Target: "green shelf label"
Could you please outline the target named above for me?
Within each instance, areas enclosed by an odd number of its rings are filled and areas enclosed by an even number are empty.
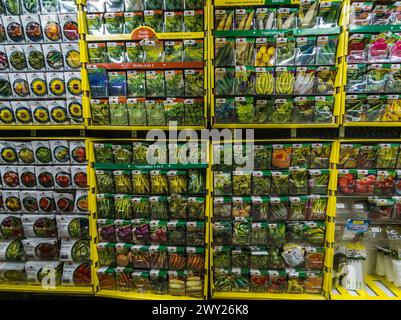
[[[250,37],[271,37],[279,35],[289,35],[304,36],[333,35],[342,33],[340,27],[335,28],[316,28],[294,29],[284,29],[262,30],[232,30],[228,31],[216,30],[214,35],[217,37],[245,37],[243,38]]]
[[[172,170],[187,169],[202,169],[207,168],[208,164],[201,163],[199,164],[158,164],[154,165],[142,164],[98,164],[94,163],[94,169],[103,170],[161,170],[168,169]]]
[[[382,32],[397,31],[401,31],[401,25],[381,25],[373,26],[375,25],[371,26],[350,26],[350,32],[355,33],[369,33]]]

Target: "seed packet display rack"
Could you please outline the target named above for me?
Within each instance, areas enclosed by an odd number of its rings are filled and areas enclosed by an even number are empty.
[[[276,30],[230,30],[230,28],[223,30],[217,30],[216,13],[219,9],[235,11],[236,7],[247,9],[252,9],[256,6],[266,6],[278,8],[278,4],[273,1],[236,1],[216,0],[210,10],[209,52],[210,94],[211,118],[211,125],[216,128],[228,128],[232,127],[245,128],[330,128],[338,127],[341,119],[342,103],[342,88],[344,83],[344,79],[343,75],[345,67],[343,58],[346,53],[344,45],[345,43],[346,31],[345,27],[347,6],[345,1],[342,4],[337,27],[329,28],[312,28]],[[283,38],[288,36],[293,37],[308,37],[330,36],[338,38],[334,61],[337,72],[333,84],[334,88],[333,93],[330,97],[334,98],[334,103],[332,109],[333,121],[311,121],[293,120],[277,122],[278,121],[259,121],[256,112],[254,120],[247,123],[234,120],[223,121],[217,119],[217,99],[222,100],[229,100],[230,96],[218,96],[216,89],[216,68],[218,68],[215,57],[216,38],[224,38],[236,41],[240,38],[254,41],[258,38],[275,37],[281,34]],[[296,94],[294,90],[291,94],[280,94],[272,95],[277,107],[282,101],[278,102],[279,99],[286,100],[292,97],[302,101],[308,101],[314,97],[316,101],[320,100],[319,93],[302,97],[302,94]],[[298,8],[300,1],[280,1],[280,7],[283,6]],[[262,100],[263,96],[254,95],[254,106],[256,106],[257,101]],[[277,70],[284,67],[278,66],[274,63],[277,67],[271,68]],[[236,98],[240,94],[235,90]],[[262,71],[257,65],[254,70],[259,69]],[[226,21],[232,18],[230,15]],[[273,78],[272,82],[278,81]],[[235,68],[239,68],[238,63]],[[247,94],[245,100],[249,98]]]
[[[322,289],[321,294],[294,293],[273,293],[265,291],[263,293],[247,292],[219,292],[215,291],[214,276],[214,272],[215,268],[213,258],[213,223],[215,220],[213,212],[213,201],[210,201],[211,222],[210,225],[210,269],[209,271],[210,275],[211,299],[265,299],[288,300],[321,300],[328,299],[331,288],[331,277],[333,260],[334,223],[333,218],[335,215],[335,205],[336,201],[334,192],[336,183],[336,178],[334,165],[338,150],[338,142],[331,140],[292,139],[287,141],[279,140],[254,140],[255,145],[260,144],[273,144],[277,143],[281,144],[322,143],[327,143],[331,145],[331,151],[329,161],[329,178],[327,190],[327,203],[325,220],[324,251],[325,252],[322,271],[323,276]],[[211,165],[213,165],[213,152],[212,143],[211,150]],[[213,181],[213,170],[210,171],[211,176],[210,180]],[[212,188],[212,200],[216,197]],[[245,139],[241,141],[236,141],[236,144],[240,142],[244,143]]]
[[[95,291],[94,280],[95,271],[93,263],[95,251],[92,250],[93,243],[94,239],[93,234],[97,231],[92,229],[91,223],[89,223],[89,231],[91,246],[91,282],[90,286],[85,287],[73,286],[56,286],[52,288],[45,288],[38,284],[37,285],[31,284],[9,284],[5,283],[0,285],[0,292],[20,292],[45,294],[72,295],[94,295]],[[60,140],[53,137],[43,138],[45,137],[32,138],[28,138],[18,137],[14,138],[1,138],[2,141],[22,141],[40,140],[45,141]],[[68,140],[85,141],[85,147],[88,151],[89,144],[87,139],[78,137],[73,138],[63,137],[62,140]],[[89,173],[89,165],[87,166],[87,172]],[[89,174],[88,175],[88,188],[89,186]],[[88,153],[86,153],[87,161],[88,159]],[[89,199],[89,193],[88,195],[88,201]]]
[[[10,114],[13,120],[9,122],[1,121],[0,127],[0,131],[15,130],[28,130],[32,131],[41,130],[58,130],[61,128],[67,130],[84,130],[86,126],[86,122],[83,116],[83,111],[81,103],[81,98],[80,94],[69,95],[64,94],[60,96],[51,96],[47,88],[45,94],[41,95],[34,92],[32,80],[31,89],[27,90],[32,92],[29,99],[29,94],[24,97],[20,96],[13,98],[1,98],[0,103],[12,103],[16,102],[14,110],[8,110],[8,105],[2,106],[3,112]],[[42,39],[37,38],[33,39],[25,35],[26,39],[18,43],[12,42],[7,43],[10,48],[25,48],[24,51],[27,50],[24,57],[30,57],[27,52],[39,52],[43,56],[42,50],[44,50],[44,46],[54,47],[52,51],[60,54],[62,60],[54,59],[54,64],[62,63],[61,67],[53,65],[48,67],[44,65],[38,69],[36,66],[35,68],[29,63],[28,70],[26,65],[24,69],[14,69],[10,67],[11,72],[3,69],[3,73],[19,73],[23,78],[30,77],[30,74],[38,76],[39,81],[44,81],[41,77],[47,73],[55,72],[56,77],[61,75],[64,79],[68,72],[80,72],[80,67],[76,65],[73,66],[69,63],[63,62],[63,57],[66,53],[61,54],[61,49],[56,49],[60,44],[72,48],[71,52],[79,49],[74,46],[79,43],[76,39],[62,40],[45,40],[41,30],[40,32]],[[60,108],[60,104],[65,103],[72,105],[76,103],[76,115],[72,114],[71,110],[67,112],[70,106],[65,107],[61,105],[60,113],[64,118],[63,123],[56,121],[56,118],[49,114],[53,111],[49,108],[52,101],[54,110]],[[40,14],[40,9],[31,15],[23,15],[21,8],[21,12],[7,17],[7,13],[3,14],[8,18],[14,18],[33,19],[41,19],[45,16]],[[22,121],[22,112],[27,112],[27,107],[30,108],[29,103],[31,103],[30,117],[30,121]],[[76,8],[65,12],[72,16],[77,16],[78,1],[71,2]],[[42,111],[42,118],[33,116],[34,111],[38,112]],[[61,12],[56,10],[52,15],[59,16]],[[18,117],[16,114],[19,109],[21,113]],[[25,34],[27,33],[25,26],[23,29]],[[16,9],[20,3],[17,1]],[[74,64],[81,62],[75,60]],[[67,118],[70,123],[65,123]],[[33,6],[40,4],[35,2]],[[49,87],[49,78],[47,85]],[[68,63],[69,70],[66,65]],[[5,60],[8,61],[7,57]]]
[[[365,273],[363,277],[364,286],[358,290],[348,290],[339,284],[331,288],[329,296],[329,299],[334,300],[401,300],[401,289],[388,281],[385,276],[379,276],[375,274]],[[340,149],[341,145],[348,144],[374,145],[381,144],[399,144],[401,141],[400,139],[388,139],[384,140],[370,139],[343,139],[337,141],[338,147],[337,158],[335,159],[334,168],[335,181],[333,185],[333,189],[335,194],[336,203],[340,203],[340,200],[365,199],[369,197],[363,195],[359,196],[355,195],[354,197],[340,194],[338,180],[338,176],[341,169],[339,169]],[[339,209],[334,211],[334,215],[331,217],[333,225],[333,233],[331,236],[335,245],[341,240],[337,238],[336,233],[339,232],[338,225],[344,225],[344,219],[340,219]],[[395,226],[399,227],[399,221],[389,222],[384,221],[380,222],[376,221],[373,224],[383,226]],[[331,282],[334,276],[333,270],[332,268],[329,275]],[[390,198],[393,196],[382,196],[386,198]],[[333,256],[331,261],[335,260]],[[332,281],[329,285],[333,285]]]
[[[119,34],[91,35],[88,31],[87,13],[84,9],[88,2],[85,0],[78,0],[78,21],[80,37],[79,44],[81,56],[82,69],[81,69],[83,93],[82,100],[86,129],[91,130],[122,130],[127,131],[140,130],[163,129],[167,130],[169,128],[166,116],[166,125],[104,125],[94,124],[91,109],[91,98],[90,85],[88,75],[88,68],[104,68],[106,71],[111,70],[117,71],[134,70],[140,71],[147,70],[164,71],[171,69],[178,69],[182,71],[190,69],[203,70],[204,79],[203,96],[191,97],[187,100],[203,99],[203,110],[201,118],[196,124],[182,124],[178,123],[177,128],[180,129],[188,128],[197,130],[202,129],[207,127],[208,118],[208,90],[209,84],[208,73],[208,37],[206,32],[208,25],[209,0],[205,0],[205,5],[203,9],[203,22],[204,28],[203,32],[157,32],[153,29],[145,26],[139,27],[131,32],[131,34]],[[169,41],[203,40],[203,61],[181,62],[141,62],[109,63],[90,63],[88,48],[88,44],[99,42],[107,42],[114,41],[123,42],[135,40],[143,40],[145,37],[152,40]],[[156,99],[147,96],[146,99]],[[177,97],[180,99],[184,97]]]
[[[209,160],[207,160],[207,164],[175,164],[146,165],[142,165],[95,164],[94,144],[101,142],[110,144],[115,143],[121,143],[146,142],[139,139],[114,139],[102,140],[92,139],[89,143],[89,181],[90,185],[89,190],[89,208],[91,223],[91,230],[93,230],[93,236],[94,240],[92,248],[92,253],[94,257],[94,276],[93,278],[95,290],[95,295],[102,297],[116,298],[132,300],[142,299],[147,300],[204,300],[208,298],[209,286],[209,275],[210,273],[209,266],[210,218],[210,198],[211,183],[210,179],[211,175],[210,171]],[[100,288],[97,273],[100,267],[99,262],[98,249],[99,237],[97,219],[97,211],[96,196],[98,193],[95,171],[96,168],[111,170],[113,169],[124,170],[138,170],[142,169],[147,170],[187,170],[192,168],[205,169],[205,175],[206,179],[205,184],[206,188],[205,199],[205,237],[204,241],[205,245],[204,255],[205,261],[204,265],[203,288],[203,297],[192,297],[187,295],[155,294],[149,291],[141,293],[132,291],[114,290],[106,290]],[[207,158],[210,156],[207,152]]]
[[[376,45],[375,41],[381,36],[379,35],[388,34],[391,39],[392,34],[399,34],[401,27],[398,22],[373,22],[373,18],[369,18],[372,22],[364,23],[361,17],[359,23],[353,15],[353,4],[358,3],[362,5],[380,6],[380,1],[374,1],[364,2],[357,0],[344,0],[344,6],[346,9],[344,17],[346,34],[343,39],[344,53],[343,61],[344,67],[343,82],[341,88],[341,107],[340,126],[347,127],[401,127],[399,108],[400,99],[397,89],[393,90],[388,88],[372,91],[364,88],[361,90],[350,89],[352,82],[356,85],[357,81],[353,76],[357,74],[356,69],[360,69],[361,73],[366,73],[366,70],[373,65],[386,65],[392,72],[396,72],[400,62],[389,57],[385,59],[370,60],[367,52],[365,58],[354,60],[350,60],[351,56],[355,55],[352,42],[355,41],[355,49],[358,44],[356,40],[358,36],[367,38],[369,48]],[[358,101],[364,105],[355,115],[351,113],[353,108],[355,113],[355,106]],[[393,9],[383,9],[386,10],[395,10],[396,3],[391,1],[385,5],[393,5]],[[366,83],[366,75],[363,81],[359,75],[359,80]],[[366,46],[364,51],[370,51]],[[362,39],[359,43],[363,46]],[[387,85],[391,82],[387,79]],[[397,86],[397,80],[393,81]],[[387,13],[384,17],[388,19]],[[354,72],[350,71],[353,67]],[[372,37],[378,37],[376,40]],[[386,50],[390,51],[388,46]],[[372,12],[370,10],[369,17]],[[346,111],[349,107],[350,111]]]

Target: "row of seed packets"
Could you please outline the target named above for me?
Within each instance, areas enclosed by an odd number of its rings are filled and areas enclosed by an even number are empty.
[[[83,122],[83,111],[81,101],[76,98],[70,98],[65,101],[61,100],[49,101],[14,101],[8,102],[6,101],[0,102],[0,123],[3,125],[46,125],[69,124],[79,124]]]
[[[13,44],[20,43],[43,43],[77,42],[79,38],[77,18],[76,14],[63,14],[59,15],[46,15],[8,16],[0,16],[0,43],[8,43]]]
[[[401,3],[397,2],[389,4],[383,4],[379,2],[362,2],[358,1],[351,4],[350,22],[351,26],[367,26],[372,25],[376,26],[389,25],[396,25],[401,24]]]
[[[151,100],[143,98],[115,98],[111,97],[108,99],[92,99],[90,103],[91,109],[91,121],[92,125],[121,125],[128,126],[165,125],[176,120],[177,125],[204,125],[204,102],[202,98],[194,99],[186,99],[174,98]]]
[[[280,29],[307,28],[330,28],[337,27],[339,18],[341,11],[341,1],[301,1],[299,8],[290,7],[270,8],[241,8],[233,10],[223,10],[219,9],[215,10],[215,22],[216,30],[265,30]]]
[[[204,0],[134,0],[88,0],[86,4],[86,11],[91,13],[110,12],[123,12],[121,11],[130,12],[134,11],[157,10],[187,10],[204,9]]]
[[[92,98],[104,98],[109,96],[124,97],[189,97],[204,97],[204,69],[168,70],[149,70],[107,71],[103,68],[92,67],[92,65],[88,65],[88,75]]]
[[[226,66],[245,65],[249,66],[300,65],[335,65],[338,36],[300,37],[287,37],[279,36],[275,38],[215,38],[215,60],[216,66]]]
[[[388,92],[397,94],[401,89],[401,82],[400,78],[401,74],[401,64],[349,64],[347,71],[347,80],[346,89],[348,93],[377,93]]]
[[[224,171],[214,171],[214,194],[217,195],[278,195],[300,195],[317,193],[322,194],[327,194],[329,178],[329,170],[312,170],[292,168],[288,171],[234,171],[230,172]]]
[[[67,192],[43,191],[22,191],[14,190],[6,191],[2,191],[3,202],[2,211],[10,213],[57,213],[59,214],[88,213],[88,192],[83,190],[78,190],[75,192]]]
[[[256,95],[277,94],[282,95],[286,94],[291,95],[320,94],[333,94],[335,90],[337,71],[336,67],[321,66],[317,67],[255,67],[237,66],[234,68],[215,68],[215,91],[216,95]]]
[[[347,59],[348,63],[389,63],[401,61],[401,37],[400,33],[388,32],[383,33],[374,34],[364,33],[354,33],[349,36],[348,49],[348,54]]]
[[[33,141],[0,141],[0,163],[5,164],[38,165],[51,165],[49,164],[61,165],[72,164],[81,165],[86,163],[86,152],[85,141],[52,140],[37,140]]]
[[[81,65],[78,44],[74,43],[63,43],[61,44],[48,44],[10,45],[0,46],[0,71],[7,72],[12,71],[16,72],[25,71],[42,71],[46,70],[51,71],[76,70],[80,68]]]
[[[353,122],[366,121],[401,121],[401,101],[399,95],[377,95],[355,94],[346,94],[345,109],[345,121]]]
[[[88,34],[92,35],[129,34],[138,27],[144,26],[152,28],[156,33],[169,32],[203,32],[204,28],[204,15],[203,10],[172,11],[152,10],[141,12],[120,12],[114,13],[110,12],[104,13],[89,14],[86,16],[88,27]]]
[[[0,15],[9,15],[13,16],[18,15],[42,14],[63,13],[75,13],[77,10],[76,5],[74,0],[0,0]]]
[[[46,73],[42,72],[38,72],[34,73],[0,73],[0,98],[40,98],[47,97],[54,98],[75,97],[80,96],[82,92],[81,76],[80,72],[50,72]]]
[[[215,103],[215,121],[218,123],[311,123],[332,123],[334,120],[333,108],[334,110],[334,98],[330,96],[302,96],[293,98],[267,99],[258,99],[249,97],[242,97],[216,98]]]
[[[59,189],[87,189],[87,175],[85,166],[66,166],[62,167],[58,166],[53,167],[45,166],[0,166],[1,182],[3,189],[44,189],[48,190]]]
[[[148,40],[146,39],[139,42],[117,42],[97,43],[88,43],[88,49],[89,59],[91,63],[104,63],[145,62],[204,62],[204,40],[184,40],[168,41]]]

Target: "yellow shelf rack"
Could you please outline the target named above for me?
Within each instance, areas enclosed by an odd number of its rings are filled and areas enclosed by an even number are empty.
[[[90,89],[87,69],[87,65],[90,64],[87,44],[90,42],[119,41],[125,41],[136,40],[144,38],[156,38],[160,40],[173,40],[200,39],[204,39],[204,59],[203,63],[204,75],[204,106],[203,121],[204,125],[188,125],[178,126],[177,129],[186,129],[199,130],[207,128],[209,103],[209,93],[208,52],[208,47],[209,43],[207,31],[208,27],[210,0],[206,0],[204,8],[204,32],[188,32],[166,33],[156,33],[151,27],[140,27],[134,30],[129,34],[102,35],[100,36],[88,34],[88,30],[85,10],[86,0],[78,0],[78,30],[80,38],[79,43],[80,53],[82,85],[83,92],[82,97],[83,115],[85,120],[86,128],[92,131],[118,130],[127,131],[145,131],[153,129],[166,130],[173,129],[167,125],[153,126],[103,126],[93,125],[91,120],[90,95]],[[170,68],[177,68],[173,63]],[[166,63],[167,68],[169,63]]]
[[[339,19],[339,27],[328,30],[310,29],[287,29],[296,36],[309,35],[324,35],[337,33],[339,41],[337,46],[336,59],[337,73],[334,85],[335,89],[333,111],[334,121],[331,123],[217,123],[215,120],[215,96],[214,92],[215,86],[214,80],[215,76],[214,71],[214,36],[233,37],[233,36],[244,37],[264,37],[282,32],[284,30],[257,31],[218,31],[214,30],[214,15],[215,7],[230,7],[274,5],[296,5],[300,4],[300,0],[284,0],[279,2],[272,0],[252,0],[248,1],[240,0],[214,0],[209,9],[209,62],[208,66],[209,70],[209,83],[210,123],[213,128],[254,128],[258,129],[269,128],[273,129],[278,128],[296,129],[299,128],[339,128],[342,119],[344,99],[342,89],[345,85],[346,66],[344,62],[344,58],[347,52],[345,45],[347,41],[346,24],[348,20],[347,17],[349,8],[345,0],[342,3],[341,13]],[[280,95],[272,95],[272,97],[280,97]],[[289,97],[294,95],[285,95]]]
[[[208,298],[209,286],[209,271],[210,225],[211,179],[209,155],[207,152],[207,165],[203,166],[201,163],[200,167],[206,168],[205,223],[205,247],[204,288],[203,297],[199,298],[187,296],[163,295],[148,293],[138,293],[133,291],[105,290],[100,288],[96,272],[99,268],[97,249],[98,238],[96,204],[96,198],[97,190],[95,174],[95,166],[94,143],[143,142],[152,142],[148,140],[134,139],[100,139],[90,138],[88,142],[88,153],[89,163],[88,167],[89,187],[89,201],[90,223],[91,236],[94,240],[92,246],[93,266],[93,281],[95,289],[95,295],[101,297],[116,298],[132,300],[204,300]],[[129,164],[126,168],[132,168]],[[194,167],[198,167],[196,164]]]
[[[364,290],[348,290],[338,284],[335,288],[332,287],[333,277],[333,270],[331,267],[327,272],[327,277],[330,284],[327,298],[331,300],[401,300],[401,288],[395,286],[386,280],[385,277],[369,274],[364,275]],[[343,143],[349,144],[350,143],[401,143],[401,139],[336,139],[336,154],[334,155],[335,159],[333,160],[334,166],[334,180],[333,189],[334,199],[336,202],[337,180],[338,172],[337,165],[339,162],[339,155],[340,145]],[[335,245],[335,209],[334,211],[334,215],[330,217],[332,225],[331,231],[332,233],[330,236],[332,240],[331,257],[331,264],[333,267],[334,250],[333,245]]]
[[[4,283],[0,284],[0,292],[17,292],[21,293],[25,292],[30,293],[49,294],[53,294],[80,295],[94,295],[95,291],[94,280],[93,273],[94,275],[94,263],[93,250],[91,250],[91,268],[92,280],[89,286],[57,286],[51,289],[44,288],[38,284],[16,283]],[[46,141],[53,140],[66,140],[70,141],[72,140],[76,141],[77,140],[85,141],[85,147],[87,151],[89,146],[89,141],[87,138],[79,137],[64,137],[60,138],[54,137],[2,137],[1,140],[10,141],[31,141],[42,140]],[[90,236],[94,232],[91,227],[91,225],[89,222],[89,230]],[[91,237],[91,246],[93,246],[94,239]],[[86,160],[89,160],[88,152],[86,153]],[[89,166],[87,166],[87,172],[89,172]],[[89,203],[89,191],[88,193],[88,205]],[[88,188],[89,186],[89,180],[88,181]],[[89,179],[89,173],[87,178]]]
[[[331,291],[331,299],[334,300],[401,300],[401,289],[396,287],[392,284],[388,282],[385,278],[373,275],[365,275],[365,290],[347,290],[340,286],[338,286]]]
[[[333,255],[334,229],[335,227],[333,219],[335,215],[336,203],[334,191],[336,190],[336,172],[335,165],[338,158],[339,149],[339,145],[338,141],[327,139],[263,139],[259,140],[255,140],[254,143],[278,143],[282,144],[293,143],[331,143],[330,165],[328,169],[330,170],[329,176],[328,193],[327,192],[328,200],[325,224],[326,224],[325,241],[325,256],[324,261],[322,294],[301,294],[277,293],[227,292],[214,292],[213,253],[213,231],[212,227],[213,213],[213,201],[210,201],[210,241],[210,245],[209,249],[210,253],[210,270],[209,268],[210,279],[211,299],[252,299],[265,300],[269,299],[280,300],[323,300],[328,299],[331,291],[331,277],[333,262]],[[210,166],[213,166],[213,145],[221,143],[219,142],[213,142],[210,146]],[[224,142],[246,143],[247,140],[233,140]],[[213,181],[212,170],[210,170],[210,180]],[[211,186],[212,197],[213,195],[213,183]]]

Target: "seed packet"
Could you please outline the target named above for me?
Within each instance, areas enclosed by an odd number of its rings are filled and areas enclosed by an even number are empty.
[[[233,197],[232,200],[233,205],[232,206],[232,216],[233,218],[238,217],[250,217],[251,213],[251,199],[247,197]]]
[[[266,30],[275,29],[276,17],[276,9],[268,8],[257,8],[256,11],[255,18],[256,16],[255,23],[255,29],[258,30]]]
[[[162,196],[156,196],[152,197],[149,197],[149,201],[151,216],[152,219],[168,219],[168,215],[167,198]]]
[[[124,164],[128,164],[132,163],[132,146],[128,145],[113,145],[112,147],[114,159],[114,163]]]
[[[129,120],[129,124],[133,126],[138,125],[142,126],[147,124],[146,112],[145,99],[143,98],[131,98],[127,99],[127,108]]]
[[[234,10],[215,10],[215,23],[214,23],[216,30],[221,31],[228,30],[232,30],[233,26],[234,14]]]
[[[255,222],[253,223],[252,224],[252,230],[250,240],[250,244],[253,245],[265,245],[267,240],[268,229],[268,225],[267,222]],[[264,266],[265,268],[267,265],[267,260]],[[252,259],[255,261],[252,262],[256,262],[256,259]]]
[[[236,64],[242,66],[250,66],[254,64],[255,50],[255,43],[254,39],[248,38],[237,38],[236,41]]]
[[[337,71],[336,67],[328,67],[318,66],[316,72],[316,89],[315,89],[318,94],[333,94],[335,86]]]
[[[204,28],[203,25],[204,21],[204,17],[203,10],[187,11],[189,10],[185,11],[184,12],[184,27],[186,32],[202,32]]]
[[[366,88],[366,65],[362,64],[350,64],[349,66],[348,64],[347,75],[347,84],[346,86],[347,92],[352,93],[357,93],[364,92]]]
[[[93,14],[88,14],[86,17],[87,21],[88,33],[90,35],[103,35],[105,32],[105,26],[103,22],[103,14],[101,13],[97,13]]]
[[[104,20],[105,28],[104,33],[109,35],[114,34],[120,34],[124,33],[124,16],[122,12],[113,12],[115,13],[110,12],[106,12],[105,14],[104,12]],[[96,24],[98,23],[97,21]]]
[[[239,247],[233,247],[231,251],[231,264],[233,268],[245,268],[249,266],[250,258],[250,252],[247,250],[243,250]]]
[[[106,43],[88,43],[88,47],[89,61],[91,63],[103,63],[107,62],[107,60]]]
[[[78,98],[74,97],[69,97],[66,102],[67,105],[68,115],[70,118],[72,123],[82,124],[83,122],[83,109],[81,101]]]
[[[338,21],[341,10],[341,3],[336,1],[332,1],[334,2],[320,2],[319,4],[318,23],[318,27],[324,28],[328,28],[335,27],[338,25]]]
[[[294,90],[295,74],[295,68],[291,67],[277,67],[275,77],[276,75],[275,83],[276,93],[279,94],[292,94]]]
[[[183,61],[186,62],[200,62],[204,60],[204,44],[203,40],[184,40],[184,48]]]
[[[130,70],[126,72],[128,73],[127,74],[128,96],[133,97],[145,97],[145,90],[146,86],[145,79],[145,71],[143,70]]]
[[[133,197],[131,200],[132,212],[134,217],[142,219],[142,218],[146,219],[150,218],[150,214],[149,209],[150,209],[149,205],[149,201],[147,197]]]
[[[388,76],[388,79],[386,91],[389,92],[397,92],[400,90],[401,86],[401,82],[399,79],[401,71],[400,65],[396,64],[392,64],[390,68],[390,72]]]
[[[50,147],[52,151],[53,159],[53,163],[56,164],[68,164],[70,163],[69,142],[65,140],[51,140],[50,143]]]
[[[153,97],[164,97],[165,95],[165,86],[164,75],[164,71],[160,70],[153,70],[149,71],[146,71],[146,96]]]
[[[233,245],[249,245],[249,238],[251,230],[251,223],[249,218],[241,217],[236,217],[233,223],[233,227],[232,242]]]
[[[27,63],[25,55],[22,46],[11,45],[13,46],[6,46],[5,49],[8,58],[9,64],[11,71],[23,71],[27,69]]]
[[[106,69],[102,68],[97,68],[96,66],[92,65],[87,65],[88,71],[88,76],[91,93],[92,98],[98,98],[107,97],[108,95],[108,85],[104,85],[108,83],[108,79]]]
[[[62,70],[64,66],[63,56],[61,50],[60,44],[44,44],[46,45],[42,45],[43,52],[45,59],[46,64],[46,68],[49,70]]]
[[[7,38],[9,43],[23,43],[25,40],[25,38],[23,30],[23,26],[22,24],[19,16],[4,16],[3,19],[3,24],[6,32]]]
[[[349,43],[348,45],[349,49],[349,53],[347,59],[348,63],[362,63],[368,60],[368,56],[367,56],[369,44],[371,36],[372,35],[366,34],[352,34],[349,38]]]
[[[120,12],[124,11],[124,0],[119,0],[113,1],[109,0],[106,0],[104,1],[105,5],[105,12]]]
[[[62,39],[62,33],[59,20],[57,15],[42,15],[41,18],[42,27],[44,35],[44,41],[47,42],[60,42]]]
[[[0,71],[5,71],[9,70],[9,63],[6,52],[6,47],[4,46],[0,46]]]
[[[125,0],[125,10],[126,12],[139,11],[143,11],[145,7],[144,6],[144,1],[140,0],[139,1],[135,1]]]
[[[186,224],[186,241],[187,245],[198,246],[204,246],[205,242],[205,222],[203,221],[187,221]],[[200,271],[198,270],[193,270],[196,271]]]
[[[19,124],[24,125],[28,125],[33,123],[33,119],[31,110],[30,103],[25,101],[15,101],[17,102],[12,101],[11,104],[12,111],[15,117],[15,118],[17,125]],[[10,115],[9,114],[8,112],[4,113],[5,109],[3,112],[3,118],[5,114],[6,115]],[[9,119],[12,120],[12,118]]]
[[[235,22],[236,30],[252,30],[253,28],[253,20],[255,12],[256,11],[252,8],[248,9],[236,9],[235,12]]]
[[[163,32],[163,12],[164,11],[155,9],[149,10],[149,8],[146,8],[148,9],[144,11],[144,20],[145,26],[152,28],[155,32],[159,33]]]
[[[163,43],[162,41],[144,40],[140,42],[143,49],[145,55],[145,59],[144,62],[163,62],[164,58],[164,54]]]
[[[148,244],[150,243],[149,232],[149,220],[145,219],[136,219],[132,220],[132,229],[133,243],[136,244]]]
[[[12,93],[11,85],[10,82],[8,74],[0,74],[0,97],[5,98],[11,97]]]
[[[315,106],[314,113],[315,123],[333,123],[334,121],[333,109],[334,107],[334,97],[330,96],[316,96],[315,99]]]
[[[126,72],[124,71],[111,71],[113,72],[108,72],[107,77],[108,75],[108,80],[109,94],[112,96],[126,96],[127,85]],[[110,100],[109,103],[110,105]]]
[[[62,33],[63,37],[63,41],[69,42],[70,41],[77,42],[79,38],[78,29],[77,15],[75,14],[61,14],[63,15],[59,15],[59,19]]]
[[[234,39],[228,38],[216,38],[215,41],[215,61],[216,67],[226,67],[235,66],[235,52],[234,48],[235,44]]]
[[[164,44],[165,48],[164,50],[165,58],[165,62],[179,62],[183,61],[183,52],[184,54],[183,47],[183,42],[181,41],[165,41]]]
[[[64,43],[62,44],[61,45],[62,51],[64,58],[64,66],[65,64],[67,70],[68,69],[75,70],[80,68],[81,66],[79,49],[78,44],[74,43]]]
[[[164,32],[179,32],[183,31],[184,25],[184,13],[181,11],[165,11],[164,14]]]
[[[140,42],[127,42],[126,45],[126,61],[129,62],[143,62],[144,60],[144,53],[143,48],[140,44]]]
[[[105,10],[105,1],[103,0],[88,0],[86,4],[86,8],[87,12],[93,13],[94,12],[104,12]]]
[[[300,37],[296,38],[296,45],[297,43],[296,54],[295,63],[298,65],[312,65],[315,63],[316,47],[316,38],[312,37]]]
[[[303,28],[315,28],[317,23],[318,13],[319,7],[319,3],[318,1],[308,0],[305,0],[301,1],[298,13],[298,23],[299,23],[298,27]]]
[[[377,168],[388,169],[394,168],[396,167],[396,163],[399,146],[398,144],[379,144],[378,147],[378,151],[377,155],[376,166]]]
[[[85,239],[62,239],[61,243],[60,254],[60,261],[79,262],[90,262],[90,241]]]
[[[288,198],[286,197],[270,197],[271,207],[270,215],[269,219],[277,221],[286,220],[288,215]]]
[[[294,8],[278,8],[277,13],[276,20],[277,18],[277,28],[280,29],[289,29],[297,27],[298,23],[297,22],[298,9]]]
[[[120,219],[126,219],[126,220],[130,219],[134,216],[133,211],[134,198],[132,196],[128,195],[115,195],[114,197],[115,211],[115,218]]]
[[[115,189],[116,192],[122,194],[132,194],[132,189],[131,172],[126,170],[122,171],[123,170],[114,170],[113,173]]]
[[[126,98],[124,97],[111,97],[109,98],[110,118],[110,124],[113,125],[118,125],[123,126],[128,125],[128,116],[126,102]]]
[[[107,52],[108,62],[116,63],[120,63],[125,62],[125,44],[122,42],[108,42],[107,45]]]
[[[164,101],[165,114],[166,120],[167,123],[170,124],[174,123],[179,126],[184,125],[184,111],[185,113],[184,106],[184,101],[183,99],[175,98],[171,98],[169,99]]]
[[[109,108],[108,99],[91,99],[90,101],[91,113],[91,120],[93,125],[110,125],[110,119]]]
[[[338,40],[336,36],[319,36],[318,38],[317,36],[316,58],[316,64],[319,65],[331,65],[335,64],[336,55],[337,47]],[[351,65],[347,66],[350,67]]]
[[[58,97],[62,97],[65,95],[66,91],[64,77],[63,73],[57,73],[53,72],[55,73],[46,73],[46,81],[48,86],[48,90],[49,96]]]
[[[22,73],[13,73],[9,75],[11,85],[13,92],[13,96],[16,98],[26,98],[30,97],[30,91],[29,84],[27,80],[26,74]]]
[[[188,125],[204,125],[204,103],[203,99],[185,99],[184,101],[185,115],[185,124]]]
[[[353,3],[351,7],[351,11],[350,18],[351,25],[369,25],[371,21],[372,17],[372,12],[373,4],[368,2],[362,2],[358,3]]]
[[[80,72],[65,72],[64,77],[65,75],[66,89],[66,95],[70,97],[76,97],[81,95],[82,93],[82,89],[81,76]]]
[[[29,43],[33,43],[42,42],[43,40],[43,33],[39,18],[39,16],[31,15],[27,15],[25,16],[21,16],[21,19],[26,37],[26,42]]]
[[[8,189],[19,189],[20,185],[19,177],[17,167],[2,166],[0,169],[2,181],[3,188]]]
[[[144,19],[143,12],[138,11],[140,12],[124,12],[124,33],[127,34],[131,34],[133,30],[143,25],[144,21]]]
[[[296,94],[300,94],[302,95],[306,94],[310,94],[314,92],[316,71],[315,67],[297,67],[296,70],[296,75],[294,85],[294,90]]]
[[[167,222],[167,225],[169,241],[169,245],[185,245],[186,243],[186,226],[185,221],[175,220]]]
[[[184,78],[183,71],[181,70],[166,70],[165,72],[166,88],[166,95],[169,96],[184,96]]]

